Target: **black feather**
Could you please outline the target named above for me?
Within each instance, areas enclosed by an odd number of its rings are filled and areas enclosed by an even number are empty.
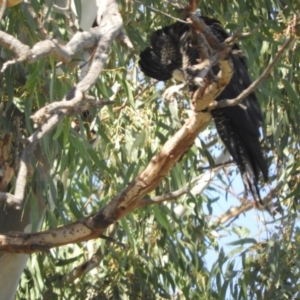
[[[252,93],[241,103],[248,109],[244,109],[239,106],[227,107],[214,110],[211,112],[216,125],[217,130],[223,142],[238,166],[241,173],[245,189],[251,193],[255,199],[260,199],[258,184],[260,173],[266,182],[268,179],[268,166],[261,149],[259,128],[262,124],[263,120],[263,116],[255,94],[256,93]],[[146,48],[140,55],[140,59],[139,64],[142,70],[147,76],[164,81],[170,79],[174,70],[179,69],[186,66],[186,62],[191,65],[196,64],[199,57],[199,52],[192,48],[189,41],[189,36],[190,28],[188,24],[178,22],[154,32],[151,37],[151,47]],[[216,100],[228,99],[232,99],[236,97],[251,84],[246,59],[240,56],[231,54],[234,72],[230,82]],[[210,28],[219,41],[222,42],[230,36],[224,29],[219,21],[206,17],[201,17]],[[239,49],[237,45],[233,45],[233,49]],[[214,72],[218,72],[218,67],[214,67]]]

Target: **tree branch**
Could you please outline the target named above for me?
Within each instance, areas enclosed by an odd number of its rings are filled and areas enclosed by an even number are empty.
[[[110,244],[114,242],[113,237],[114,236],[118,226],[115,226],[118,224],[112,224],[108,229],[108,236],[106,239],[105,249],[103,251],[101,246],[94,254],[93,254],[91,258],[87,260],[83,263],[75,268],[65,276],[61,282],[63,284],[68,284],[72,283],[78,278],[83,276],[89,272],[93,269],[97,267],[107,254],[110,253],[109,248]],[[119,243],[118,244],[122,247],[126,247],[126,245]]]
[[[45,251],[51,248],[70,243],[85,241],[94,238],[98,238],[109,225],[115,222],[133,210],[144,205],[143,197],[157,186],[175,164],[189,149],[193,144],[200,131],[208,125],[211,119],[211,114],[208,112],[199,112],[197,108],[201,107],[202,103],[208,104],[215,99],[215,95],[219,93],[223,86],[214,84],[213,87],[207,86],[202,88],[202,96],[195,100],[194,107],[194,113],[174,136],[164,144],[160,152],[152,158],[148,166],[122,191],[118,194],[106,205],[98,212],[92,216],[85,218],[67,226],[61,227],[54,230],[50,230],[38,233],[28,234],[16,234],[0,235],[0,251],[30,253],[38,251]],[[221,67],[219,80],[227,84],[231,78],[227,76],[231,65],[229,61],[223,60],[220,65]],[[224,78],[220,75],[224,74]]]
[[[3,0],[1,5],[0,8],[0,21],[1,21],[5,11],[6,5],[7,7],[8,0]]]
[[[89,103],[83,101],[89,98],[84,93],[90,89],[96,82],[102,70],[107,58],[109,48],[113,40],[120,35],[122,28],[122,19],[118,11],[118,4],[114,1],[107,1],[105,6],[102,5],[102,17],[98,27],[93,28],[88,31],[76,33],[66,46],[61,46],[54,40],[48,40],[37,43],[31,49],[26,45],[22,44],[19,40],[5,33],[0,31],[0,45],[10,49],[18,56],[16,60],[8,62],[3,65],[2,72],[10,64],[17,62],[24,61],[31,63],[51,53],[55,54],[63,61],[69,61],[74,54],[81,49],[98,45],[90,68],[86,76],[77,84],[76,88],[71,89],[60,103],[53,103],[41,109],[31,117],[39,128],[27,139],[27,143],[24,149],[21,157],[20,168],[18,173],[14,195],[0,193],[0,201],[4,202],[20,210],[24,197],[28,170],[31,164],[31,159],[35,148],[39,140],[47,133],[51,130],[67,115],[76,113],[80,107],[86,107]]]
[[[216,227],[220,225],[220,224],[224,224],[234,218],[238,217],[240,214],[250,210],[254,208],[255,207],[260,210],[269,210],[270,208],[271,202],[275,194],[281,189],[283,185],[283,181],[280,181],[274,189],[270,191],[268,195],[262,199],[262,203],[266,204],[265,205],[265,206],[261,205],[257,205],[257,203],[255,202],[250,202],[248,201],[243,203],[239,206],[232,207],[230,208],[223,214],[214,220],[211,226]]]

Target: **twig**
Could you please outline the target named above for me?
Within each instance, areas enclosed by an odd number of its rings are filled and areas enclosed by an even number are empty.
[[[223,214],[220,216],[213,222],[212,227],[216,227],[227,222],[231,219],[233,218],[237,218],[241,213],[251,210],[254,206],[252,202],[246,202],[238,206],[234,206],[229,209]]]
[[[198,167],[197,170],[201,171],[208,170],[212,170],[216,169],[220,167],[225,167],[230,165],[234,163],[234,162],[235,161],[231,160],[223,163],[215,164],[212,168],[211,166],[203,167]]]
[[[248,32],[241,32],[240,36],[241,38],[245,38],[250,36],[257,32],[261,27],[261,23],[259,23],[255,28]]]
[[[31,3],[31,0],[24,0],[24,6],[27,10],[27,11],[32,18],[35,23],[36,23],[36,27],[37,27],[39,32],[44,39],[48,38],[49,37],[49,33],[47,29],[44,27],[44,23],[40,17],[39,19],[39,17],[35,11]],[[48,7],[46,6],[45,6],[46,8]]]
[[[135,95],[134,99],[138,99],[145,91],[156,85],[156,84],[160,81],[156,80],[155,81],[151,83],[151,81],[144,89],[143,87],[142,91],[138,92],[139,93]]]
[[[162,203],[168,201],[174,200],[187,193],[190,191],[190,187],[186,187],[176,191],[167,193],[167,194],[162,195],[151,198],[145,198],[141,200],[138,207],[140,208],[145,206]]]
[[[157,84],[158,81],[154,81],[156,82],[151,83],[148,85],[141,91],[139,93],[135,95],[134,99],[138,99],[146,90]],[[127,106],[127,98],[120,106],[116,107],[113,108],[113,113],[119,112]],[[111,117],[107,115],[104,115],[103,117],[102,115],[100,119],[102,123],[103,122],[109,119]]]
[[[158,196],[151,198],[145,198],[141,200],[138,207],[142,207],[150,205],[157,204],[176,199],[185,194],[190,193],[194,194],[194,187],[198,185],[200,181],[201,182],[204,182],[206,186],[213,181],[210,179],[214,176],[211,176],[212,172],[215,172],[222,168],[223,168],[223,164],[219,163],[216,167],[212,168],[208,171],[193,179],[189,186],[183,188],[176,191],[170,192],[166,194]]]
[[[83,263],[76,267],[70,272],[65,276],[61,282],[61,284],[68,284],[72,283],[78,278],[83,276],[95,268],[99,266],[100,263],[109,252],[111,242],[116,242],[113,238],[118,227],[117,224],[113,224],[113,225],[109,227],[108,234],[105,239],[106,239],[105,249],[103,251],[102,247],[99,247],[97,251],[93,254],[91,258],[87,260]],[[126,248],[126,245],[122,243],[118,243],[121,247]],[[103,238],[105,236],[99,236]]]
[[[172,16],[172,15],[166,13],[160,10],[153,7],[147,5],[140,1],[136,0],[133,1],[140,4],[141,4],[146,7],[154,11],[166,16],[171,19],[175,20],[182,23],[188,24],[187,22]]]
[[[123,109],[127,106],[127,101],[124,101],[122,105],[117,107],[114,107],[113,109],[113,113],[115,113],[122,110]],[[103,122],[109,119],[110,117],[111,116],[108,115],[104,116],[100,118],[101,122]]]
[[[126,34],[123,28],[122,28],[119,35],[117,36],[117,40],[118,40],[125,44],[128,48],[133,49],[133,45],[129,38]]]
[[[115,244],[122,247],[122,248],[126,249],[127,247],[127,245],[123,243],[119,242],[115,239],[112,237],[101,234],[99,237],[105,240]]]
[[[2,3],[0,10],[0,23],[1,21],[3,16],[7,5],[8,0],[3,0]]]
[[[274,194],[278,193],[279,189],[280,190],[284,183],[280,181],[273,190],[271,190],[267,196],[262,199],[262,202],[266,204],[266,206],[262,206],[262,205],[257,206],[258,202],[253,202],[245,201],[242,205],[238,206],[232,207],[229,209],[223,214],[213,221],[212,225],[211,226],[215,227],[225,223],[230,220],[230,219],[235,218],[241,214],[254,208],[255,206],[258,210],[265,211],[263,210],[268,210]]]
[[[65,14],[67,22],[69,23],[68,26],[73,32],[74,34],[77,30],[75,23],[73,19],[73,15],[71,9],[71,0],[67,0],[66,6],[64,7],[59,6],[55,4],[53,4],[53,8],[58,12]]]
[[[250,36],[252,35],[260,29],[261,25],[260,23],[259,25],[252,30],[248,32],[243,32],[239,30],[236,30],[233,34],[233,35],[229,37],[224,41],[229,45],[233,45],[237,40],[241,38],[245,38]]]

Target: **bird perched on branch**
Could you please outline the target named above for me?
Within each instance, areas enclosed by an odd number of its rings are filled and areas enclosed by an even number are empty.
[[[259,128],[262,124],[263,118],[261,110],[254,92],[252,93],[242,101],[244,108],[240,106],[230,106],[216,109],[211,111],[218,133],[240,170],[246,191],[251,193],[255,200],[261,200],[258,187],[259,178],[261,174],[266,182],[268,178],[268,166],[261,149]],[[164,81],[173,78],[184,81],[187,77],[187,72],[188,68],[199,63],[199,51],[192,46],[190,25],[182,22],[177,22],[152,33],[151,40],[151,47],[146,48],[140,55],[139,65],[141,69],[147,76]],[[233,74],[230,82],[222,92],[216,99],[216,101],[227,99],[232,99],[236,97],[251,84],[245,57],[231,53],[229,54],[233,64]],[[201,17],[205,23],[211,30],[220,43],[226,40],[229,36],[219,21],[206,17]],[[219,70],[218,66],[213,66],[212,71],[215,75]],[[189,90],[195,90],[199,87],[189,85]],[[238,50],[236,43],[231,49]]]

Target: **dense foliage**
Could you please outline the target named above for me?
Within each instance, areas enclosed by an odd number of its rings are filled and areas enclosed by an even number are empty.
[[[243,188],[236,168],[231,164],[224,165],[221,171],[200,194],[188,193],[174,201],[137,210],[120,221],[113,237],[122,245],[101,239],[54,249],[47,253],[31,255],[21,279],[16,299],[273,299],[295,299],[300,297],[299,223],[297,218],[300,196],[299,178],[300,88],[300,65],[299,44],[294,43],[283,56],[271,75],[256,91],[265,116],[262,137],[270,166],[270,182],[261,189],[267,209],[247,205],[243,196]],[[39,145],[28,182],[26,206],[30,211],[29,218],[33,228],[37,228],[44,209],[42,230],[52,228],[72,222],[97,211],[141,172],[165,141],[174,134],[188,114],[189,105],[187,97],[177,103],[162,103],[163,84],[144,78],[138,67],[138,55],[148,44],[151,31],[173,22],[172,17],[180,17],[171,2],[148,0],[142,2],[121,0],[119,4],[126,31],[134,46],[133,51],[114,41],[104,72],[90,94],[108,100],[114,100],[116,104],[72,118],[65,118]],[[77,69],[68,64],[57,70],[55,58],[47,58],[30,65],[22,64],[12,65],[0,76],[1,122],[1,136],[11,134],[11,164],[17,169],[17,158],[23,149],[18,139],[34,132],[30,115],[48,102],[59,101],[77,81]],[[210,0],[200,4],[202,14],[219,19],[230,33],[238,29],[248,32],[258,28],[253,34],[241,39],[239,43],[248,58],[251,78],[257,78],[273,58],[287,37],[287,26],[300,6],[299,1],[265,1],[259,0],[219,1]],[[214,159],[224,151],[212,123],[199,137],[195,144],[149,197],[162,195],[188,186],[194,178],[215,168]],[[7,10],[1,22],[1,30],[23,39],[31,46],[44,38],[36,28],[36,24],[21,4]],[[65,17],[55,13],[50,20],[45,11],[41,16],[44,25],[54,37],[66,42],[69,38]],[[70,280],[65,276],[82,263],[91,258],[95,252],[95,267],[79,279]],[[42,0],[32,1],[37,14],[44,4]],[[6,56],[11,59],[12,53],[1,48],[1,65]],[[241,211],[236,216],[228,210],[240,207]],[[14,190],[14,177],[8,188]]]

